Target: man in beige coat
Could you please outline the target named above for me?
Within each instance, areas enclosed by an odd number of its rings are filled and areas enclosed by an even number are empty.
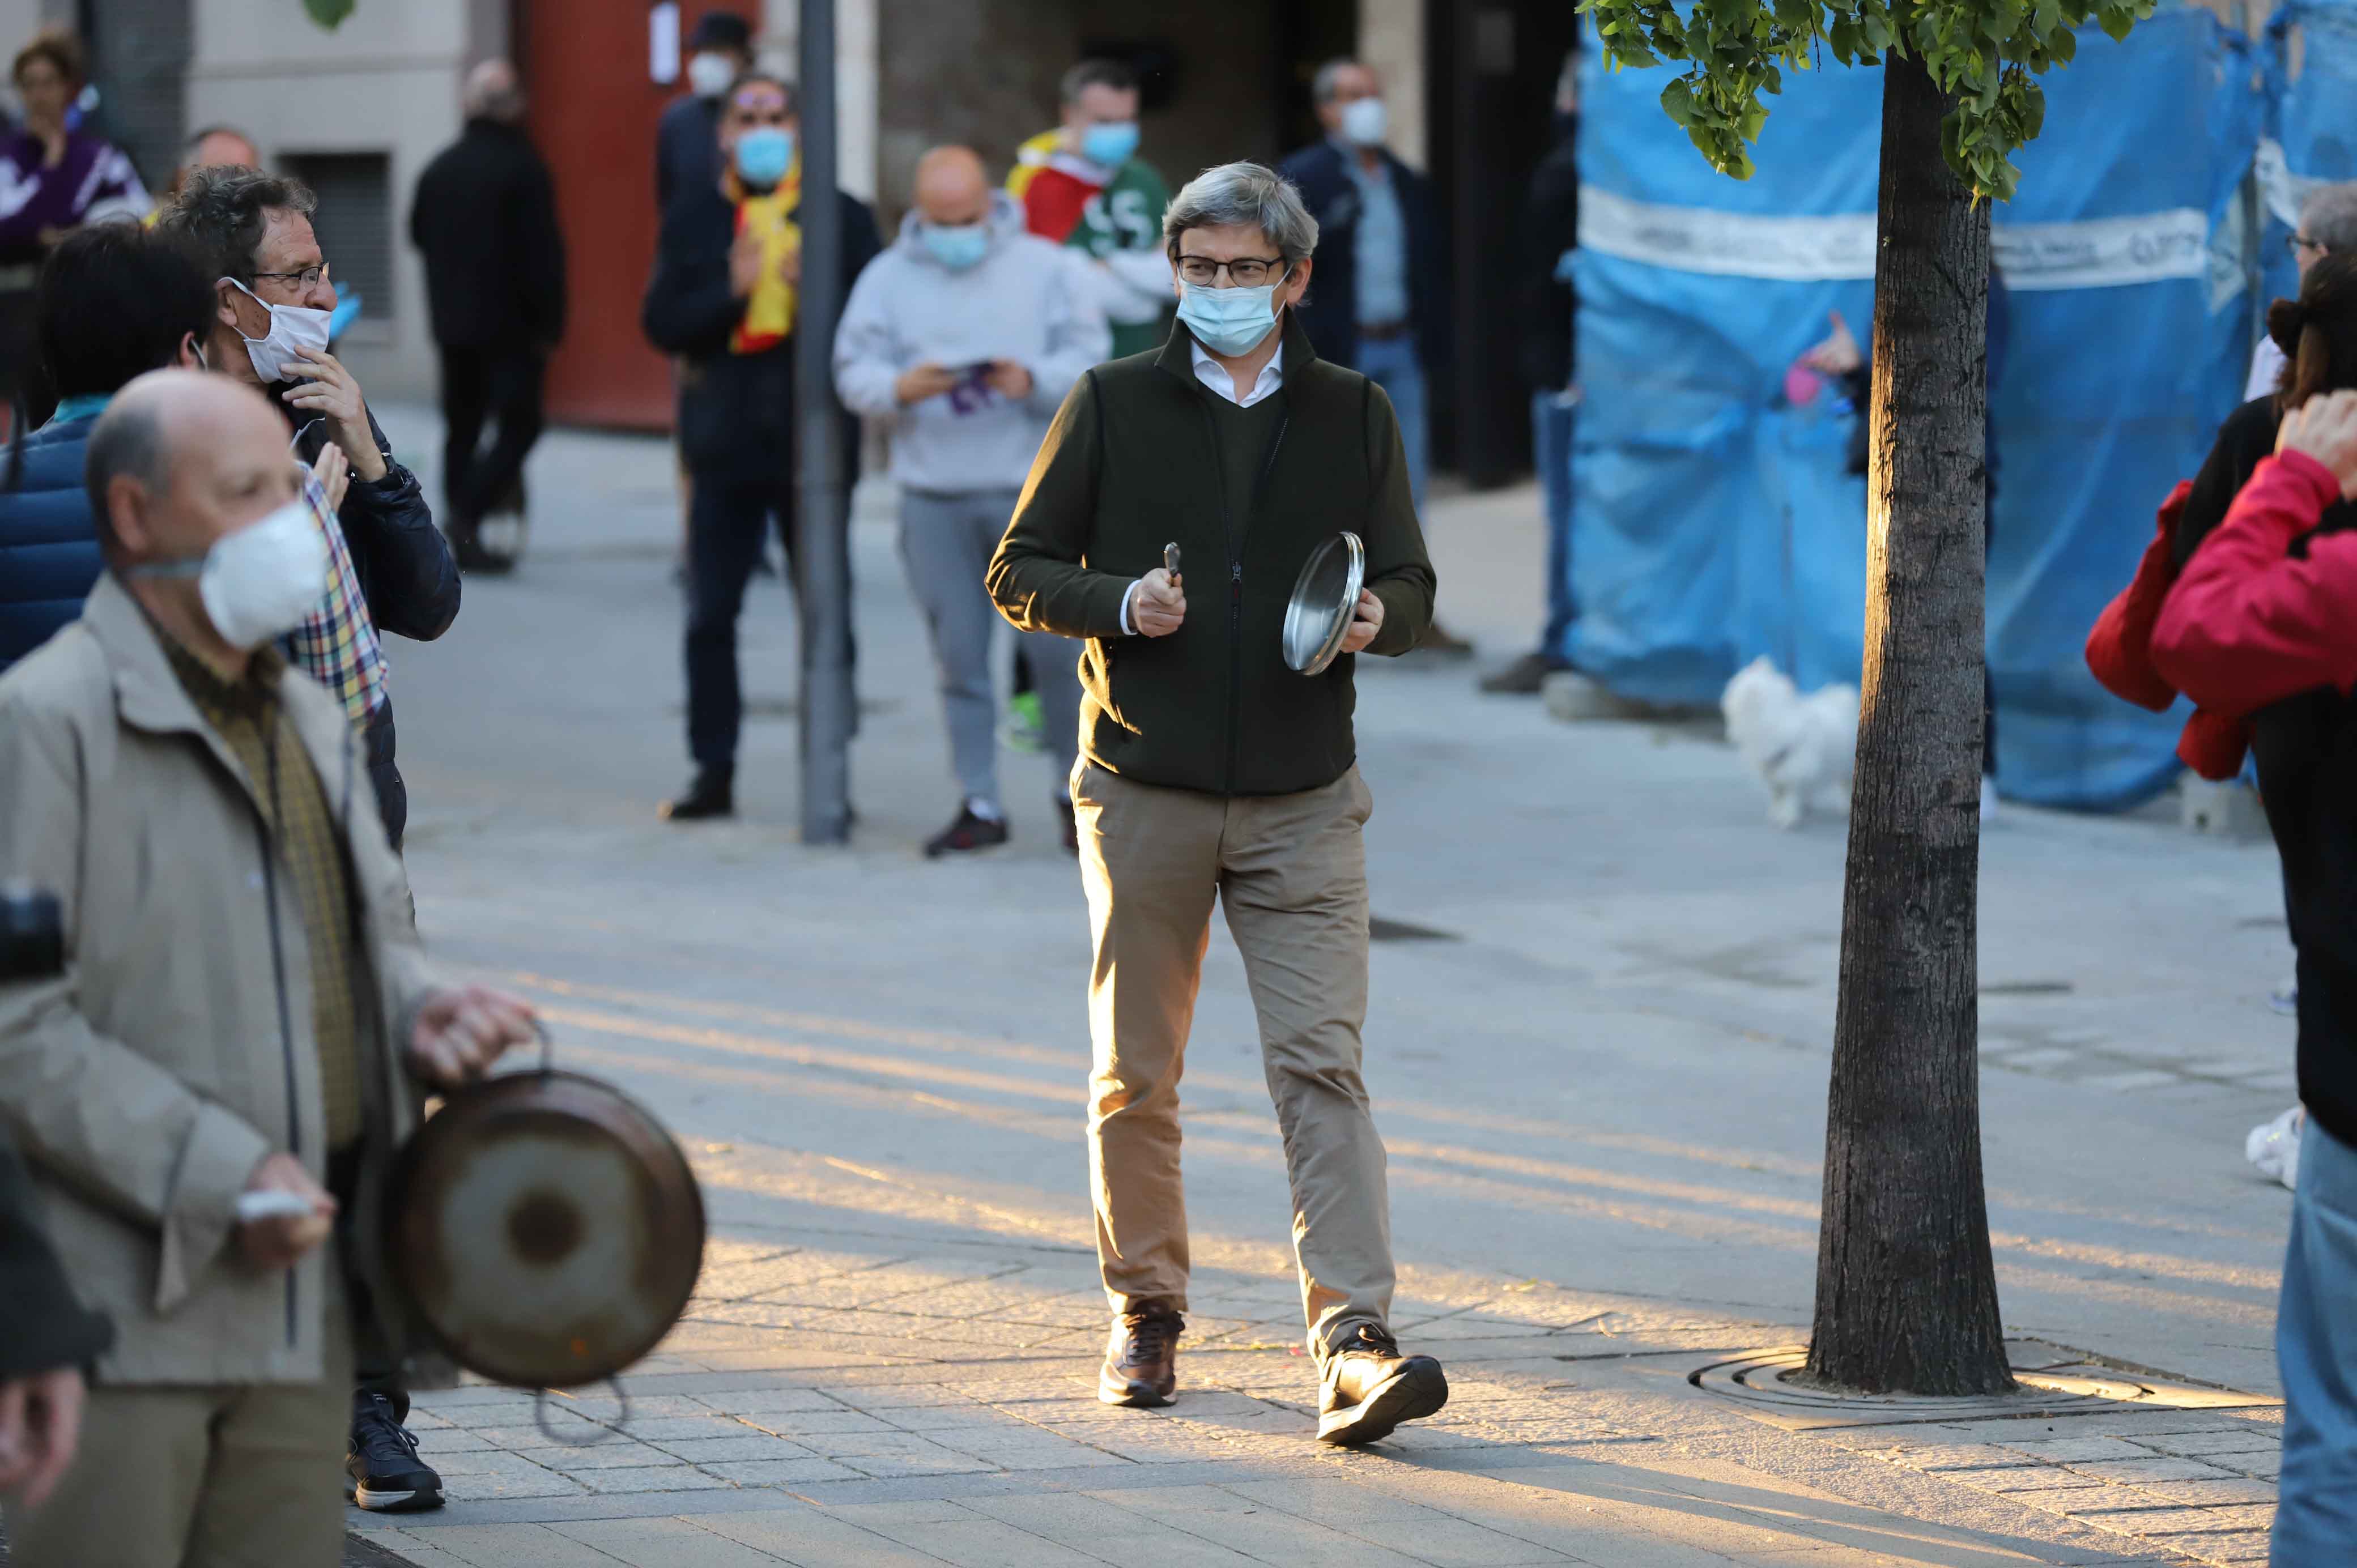
[[[0,679],[0,878],[23,878],[61,898],[69,962],[60,978],[0,985],[0,1116],[32,1165],[49,1230],[82,1302],[113,1316],[118,1337],[96,1363],[80,1461],[45,1504],[7,1512],[16,1568],[334,1563],[342,1534],[339,1496],[355,1333],[402,1342],[398,1316],[369,1240],[385,1159],[415,1122],[419,1088],[464,1082],[534,1027],[525,1005],[491,991],[439,987],[425,963],[355,736],[337,702],[271,646],[317,599],[327,557],[279,420],[261,396],[224,378],[167,370],[132,381],[92,430],[87,479],[108,565],[80,619]],[[332,502],[349,477],[331,446],[317,468]]]

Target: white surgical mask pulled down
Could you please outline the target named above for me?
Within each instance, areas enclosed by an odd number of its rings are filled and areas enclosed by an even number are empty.
[[[243,338],[253,370],[265,386],[285,380],[282,366],[297,361],[299,349],[325,352],[329,339],[330,311],[271,304],[234,279],[222,278],[270,311],[271,324],[264,338]]]
[[[130,568],[127,575],[138,577],[196,577],[201,604],[216,632],[231,646],[250,651],[298,627],[326,597],[329,550],[308,499],[296,498],[241,531],[217,541],[202,556],[190,560],[154,563]]]

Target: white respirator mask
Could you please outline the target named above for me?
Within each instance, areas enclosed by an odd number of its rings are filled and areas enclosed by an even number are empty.
[[[141,564],[126,569],[127,577],[196,578],[206,616],[224,642],[249,652],[298,627],[324,601],[330,553],[309,499],[298,497],[236,532],[220,539],[199,557]]]
[[[234,279],[222,278],[270,311],[271,324],[264,338],[243,338],[253,367],[265,387],[285,380],[282,366],[298,361],[298,350],[326,351],[330,337],[331,311],[271,304]]]

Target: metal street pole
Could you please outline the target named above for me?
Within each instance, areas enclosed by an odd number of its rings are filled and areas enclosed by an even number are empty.
[[[796,317],[797,480],[794,564],[800,583],[801,691],[799,708],[802,834],[806,844],[846,843],[850,821],[848,748],[855,719],[851,649],[847,524],[842,474],[843,439],[831,376],[832,334],[847,282],[841,274],[841,211],[836,194],[837,142],[834,0],[800,0],[799,38],[802,271]]]

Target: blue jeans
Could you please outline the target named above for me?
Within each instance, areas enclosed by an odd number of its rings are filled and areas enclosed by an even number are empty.
[[[1577,406],[1564,392],[1544,390],[1533,394],[1534,458],[1541,486],[1547,540],[1546,621],[1536,650],[1544,659],[1568,661],[1567,640],[1577,613],[1570,585],[1571,534],[1574,502],[1571,463]]]
[[[2278,1364],[2287,1402],[2278,1499],[2269,1559],[2275,1568],[2312,1568],[2357,1562],[2357,1316],[2350,1308],[2357,1294],[2357,1150],[2335,1139],[2310,1116],[2304,1123],[2276,1329]]]
[[[1413,333],[1383,340],[1360,340],[1355,368],[1383,389],[1392,402],[1399,424],[1414,503],[1421,520],[1424,508],[1428,464],[1428,427],[1425,375]]]

